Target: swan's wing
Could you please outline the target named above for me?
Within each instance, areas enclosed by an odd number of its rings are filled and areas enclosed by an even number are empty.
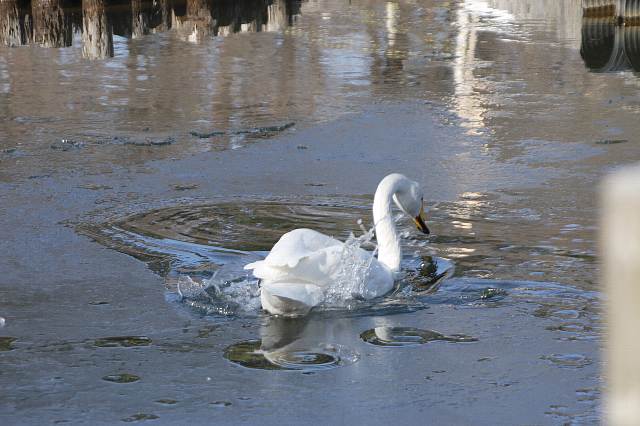
[[[252,269],[254,276],[263,280],[263,285],[267,283],[279,282],[310,284],[321,287],[329,284],[335,280],[336,275],[343,264],[343,251],[344,243],[314,231],[306,229],[298,229],[284,235],[275,245],[265,260],[246,265],[244,269]]]
[[[293,268],[303,259],[312,255],[320,250],[334,246],[342,246],[342,242],[313,230],[301,228],[289,232],[283,235],[274,246],[266,258],[262,261],[254,262],[249,264],[244,267],[246,269],[255,269],[264,264],[273,267],[284,267]]]
[[[270,312],[285,315],[303,315],[311,308],[322,302],[326,288],[337,282],[345,274],[345,265],[369,265],[366,285],[353,295],[367,299],[377,297],[390,291],[393,286],[393,277],[390,271],[375,259],[371,259],[372,253],[359,249],[351,251],[346,256],[344,243],[309,229],[297,229],[282,236],[264,260],[248,264],[244,269],[250,269],[255,277],[262,279],[261,299],[263,307]]]

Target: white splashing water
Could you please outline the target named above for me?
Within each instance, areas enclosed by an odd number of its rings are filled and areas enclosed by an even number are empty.
[[[374,228],[367,230],[363,225],[361,220],[357,220],[363,234],[357,237],[352,232],[344,243],[342,254],[340,261],[340,268],[335,283],[327,289],[323,305],[330,307],[350,307],[352,301],[357,300],[361,295],[366,293],[366,285],[377,248],[363,255],[362,246],[366,244],[372,244],[374,237]]]
[[[188,276],[180,277],[177,284],[178,293],[184,303],[209,313],[224,315],[236,315],[242,313],[255,313],[261,308],[259,296],[259,287],[257,281],[246,276],[231,278],[227,277],[225,271],[218,271],[212,278],[199,281],[195,280]]]
[[[178,293],[184,303],[190,306],[209,313],[224,315],[234,315],[244,313],[255,313],[261,309],[260,290],[257,280],[251,277],[242,269],[242,265],[231,264],[223,266],[212,278],[201,280],[193,279],[188,276],[183,276],[178,279],[177,286]],[[333,285],[327,288],[322,306],[326,308],[352,308],[366,291],[366,285],[377,250],[375,243],[375,238],[374,228],[366,229],[362,223],[362,219],[357,221],[362,233],[359,237],[351,233],[344,243],[339,263],[340,267],[336,275],[336,279]],[[362,246],[373,246],[375,250],[371,251],[362,250]]]

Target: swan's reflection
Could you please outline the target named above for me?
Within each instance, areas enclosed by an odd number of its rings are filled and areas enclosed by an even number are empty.
[[[477,339],[473,337],[461,334],[445,335],[439,332],[432,330],[427,330],[410,327],[401,327],[379,326],[361,333],[360,337],[366,342],[378,346],[389,346],[393,347],[404,346],[411,346],[423,344],[434,341],[441,341],[455,343],[475,342]]]
[[[640,0],[628,0],[626,1],[619,1],[617,6],[584,8],[582,23],[582,39],[580,52],[586,66],[594,72],[613,72],[631,69],[635,71],[640,71],[640,6]]]
[[[248,368],[275,370],[288,370],[311,371],[323,370],[352,364],[359,359],[359,355],[354,351],[338,344],[331,343],[334,339],[334,328],[332,323],[309,317],[301,318],[289,318],[269,317],[260,330],[261,340],[249,340],[229,346],[225,351],[224,355],[228,360]]]

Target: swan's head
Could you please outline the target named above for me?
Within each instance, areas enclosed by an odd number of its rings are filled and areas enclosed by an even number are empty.
[[[395,203],[403,212],[411,217],[416,225],[417,229],[426,234],[429,234],[430,232],[426,224],[426,216],[424,211],[423,200],[424,198],[422,189],[418,183],[402,176],[404,178],[402,183],[393,195],[393,199]]]

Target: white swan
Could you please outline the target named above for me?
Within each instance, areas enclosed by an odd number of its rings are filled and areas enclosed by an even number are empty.
[[[352,297],[370,299],[384,295],[393,289],[395,274],[399,272],[401,259],[401,248],[391,209],[391,200],[405,213],[413,218],[419,230],[428,234],[423,207],[423,195],[419,184],[400,174],[394,173],[385,177],[379,184],[374,197],[373,216],[378,249],[378,257],[371,260],[371,253],[359,248],[348,256],[343,255],[346,248],[343,242],[310,229],[297,229],[284,234],[275,245],[264,260],[247,264],[244,268],[253,271],[253,275],[261,280],[261,302],[263,308],[273,315],[296,316],[304,315],[312,308],[322,302],[331,286],[336,283],[345,267],[345,262],[371,262],[364,284]]]

